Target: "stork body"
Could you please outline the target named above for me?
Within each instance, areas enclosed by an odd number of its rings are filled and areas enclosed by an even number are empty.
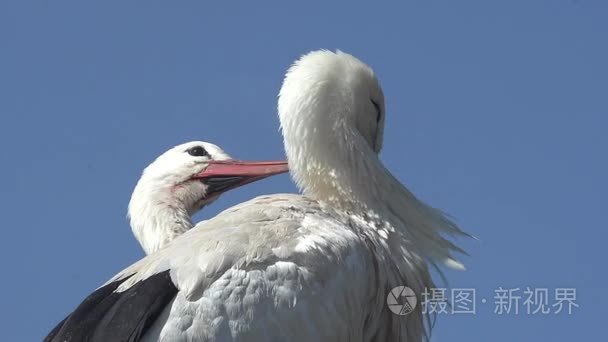
[[[146,253],[153,253],[161,249],[175,238],[193,227],[191,220],[193,214],[215,200],[223,193],[229,190],[288,170],[286,162],[246,162],[231,159],[223,150],[214,144],[198,141],[194,141],[179,145],[162,154],[145,169],[133,192],[129,207],[129,213],[133,233]],[[124,340],[139,335],[133,332],[143,329],[152,323],[151,319],[163,308],[164,301],[173,298],[169,292],[159,292],[166,282],[163,274],[159,274],[119,295],[113,292],[118,284],[116,283],[101,287],[88,297],[78,308],[55,327],[44,341],[77,341],[96,340],[94,332],[85,321],[98,323],[112,306],[120,307],[119,297],[140,291],[142,295],[135,298],[137,303],[129,302],[136,310],[118,310],[112,318],[120,317],[121,329],[116,329],[116,336],[103,336],[102,341]],[[155,302],[148,306],[146,301],[156,295]]]
[[[443,263],[457,268],[462,266],[451,257],[451,252],[460,250],[440,234],[465,234],[438,211],[421,202],[384,168],[377,155],[381,149],[384,118],[384,101],[381,89],[371,69],[354,57],[340,52],[316,51],[302,57],[288,71],[279,96],[279,115],[292,176],[305,195],[279,194],[259,197],[229,209],[177,237],[168,245],[121,272],[84,302],[72,327],[77,332],[83,329],[90,340],[125,339],[151,341],[421,341],[425,335],[424,317],[419,306],[408,316],[394,315],[386,305],[386,296],[393,287],[407,286],[420,296],[425,287],[433,287],[427,263]],[[122,329],[130,311],[140,307],[146,313],[136,326]]]
[[[416,270],[399,270],[384,241],[370,231],[369,218],[335,211],[307,197],[290,194],[279,194],[259,197],[227,210],[203,224],[185,233],[164,249],[150,256],[121,273],[113,281],[126,280],[117,287],[122,294],[164,272],[171,281],[165,283],[165,293],[174,293],[175,297],[169,301],[142,340],[148,341],[389,341],[401,336],[403,340],[418,340],[424,332],[421,311],[406,318],[392,314],[386,306],[386,295],[395,284],[404,284],[418,291],[432,282],[426,270],[420,264]],[[415,277],[415,281],[407,281],[408,274]],[[100,330],[108,333],[114,330],[106,327]]]

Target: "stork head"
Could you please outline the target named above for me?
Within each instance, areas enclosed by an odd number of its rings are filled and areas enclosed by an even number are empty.
[[[194,141],[176,146],[162,154],[145,169],[133,192],[129,205],[129,215],[133,232],[148,253],[157,249],[177,235],[192,227],[191,216],[198,211],[215,200],[223,193],[229,190],[270,176],[288,171],[287,162],[282,161],[270,162],[250,162],[234,160],[219,147],[208,142]]]
[[[288,136],[288,131],[299,122],[310,122],[320,129],[324,127],[331,131],[346,131],[361,136],[377,154],[381,150],[383,138],[384,116],[384,96],[378,81],[371,68],[352,55],[339,51],[317,50],[304,55],[289,68],[280,91],[278,106],[282,128]],[[334,135],[330,134],[328,136],[336,140]]]
[[[364,172],[366,168],[362,163],[365,158],[377,159],[376,155],[380,152],[383,140],[384,114],[385,110],[383,93],[378,81],[371,68],[353,56],[340,51],[335,52],[320,50],[305,54],[289,68],[279,94],[278,109],[286,152],[290,165],[292,176],[300,188],[307,194],[315,197],[340,196],[348,195],[349,190],[344,187],[338,190],[336,185],[346,185],[347,175],[339,173],[352,172]]]

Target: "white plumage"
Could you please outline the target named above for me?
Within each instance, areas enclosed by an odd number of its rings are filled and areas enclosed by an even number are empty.
[[[421,202],[385,169],[377,155],[381,149],[384,118],[384,101],[382,91],[372,70],[353,56],[341,52],[315,51],[300,58],[288,71],[280,92],[278,109],[291,175],[305,195],[280,194],[259,197],[229,209],[177,237],[169,244],[118,274],[101,289],[116,285],[116,296],[127,293],[162,274],[168,274],[166,289],[176,291],[154,318],[133,340],[162,341],[421,341],[425,335],[425,319],[419,307],[407,316],[394,315],[386,307],[386,296],[392,287],[407,286],[420,295],[425,287],[433,287],[427,263],[444,263],[462,269],[461,264],[452,258],[451,251],[461,251],[440,234],[445,233],[459,235],[465,234],[440,212]],[[104,322],[93,329],[109,329]],[[99,320],[107,323],[109,313]]]

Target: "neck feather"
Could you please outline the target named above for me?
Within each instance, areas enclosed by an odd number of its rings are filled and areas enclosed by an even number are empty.
[[[129,204],[129,215],[132,230],[136,238],[146,253],[150,254],[162,248],[178,236],[192,228],[191,214],[183,204],[168,196],[163,197],[158,194],[151,194],[136,188]]]
[[[434,263],[442,263],[454,268],[463,268],[462,264],[452,258],[451,251],[464,252],[441,235],[445,233],[452,235],[466,235],[440,211],[427,205],[418,199],[387,170],[366,141],[353,130],[325,132],[318,127],[314,132],[302,133],[294,135],[285,132],[285,143],[292,176],[305,195],[344,212],[360,215],[374,221],[387,223],[390,230],[399,235],[402,244],[399,248],[404,247],[409,251],[425,257]],[[368,229],[377,229],[379,224],[370,224]]]

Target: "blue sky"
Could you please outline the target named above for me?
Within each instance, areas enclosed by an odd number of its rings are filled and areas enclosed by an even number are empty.
[[[283,153],[276,114],[276,97],[285,69],[301,54],[316,48],[341,49],[362,58],[378,72],[387,100],[387,129],[382,158],[395,175],[423,199],[445,210],[481,241],[460,241],[472,256],[463,258],[467,272],[446,271],[452,287],[476,288],[477,314],[439,315],[433,341],[550,341],[597,340],[606,318],[606,225],[608,94],[608,2],[600,0],[414,1],[394,5],[315,2],[226,5],[210,5],[192,1],[131,3],[108,1],[101,5],[74,1],[50,2],[3,1],[0,5],[0,164],[0,206],[2,213],[3,309],[0,314],[4,340],[31,341],[38,340],[92,290],[143,254],[132,236],[125,215],[131,191],[143,167],[168,147],[193,139],[215,142],[236,157],[250,159],[282,158]],[[500,288],[576,288],[578,308],[571,314],[494,314],[494,290]],[[202,218],[259,194],[296,191],[288,176],[279,176],[230,193],[204,211]]]

